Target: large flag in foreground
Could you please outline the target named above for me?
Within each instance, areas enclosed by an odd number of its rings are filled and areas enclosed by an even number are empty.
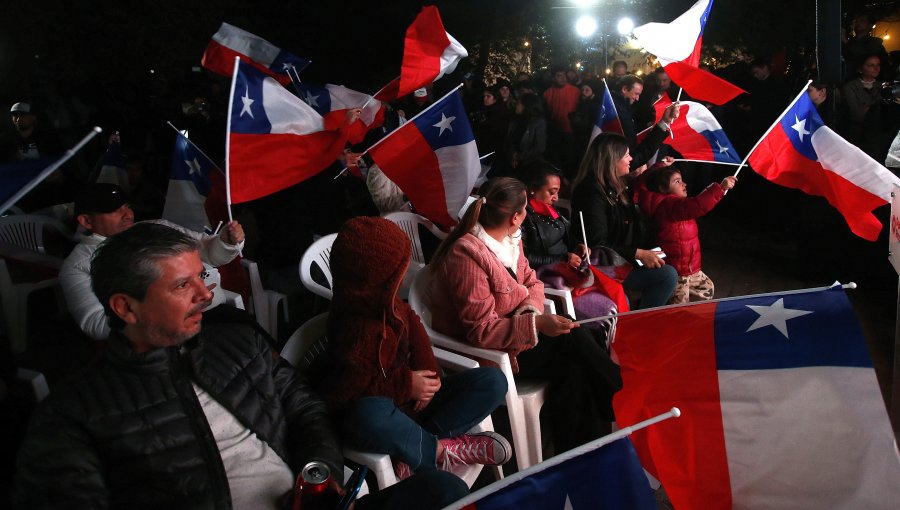
[[[604,86],[603,97],[600,103],[598,113],[590,136],[589,143],[599,134],[605,132],[610,132],[625,135],[619,118],[608,86]]]
[[[346,145],[347,129],[325,130],[322,116],[272,78],[261,73],[242,60],[234,73],[231,103],[229,110],[226,171],[228,183],[229,203],[239,203],[263,197],[308,179],[335,162]]]
[[[649,23],[634,29],[633,34],[641,46],[648,52],[656,55],[671,79],[694,98],[720,105],[725,103],[745,92],[741,89],[722,79],[699,68],[703,32],[712,6],[712,0],[699,0],[690,9],[670,23]]]
[[[404,43],[404,53],[401,68],[401,75],[382,89],[375,97],[384,101],[392,101],[405,96],[422,87],[454,71],[459,61],[468,56],[467,50],[445,30],[437,6],[424,6],[407,30]]]
[[[608,509],[623,510],[655,510],[657,506],[647,480],[631,442],[625,437],[559,462],[566,454],[559,455],[527,470],[521,478],[518,473],[512,476],[513,480],[504,480],[486,487],[450,507],[471,510],[517,509],[522,510]]]
[[[292,68],[298,73],[311,63],[307,60],[292,54],[251,33],[227,23],[223,22],[218,31],[214,34],[202,56],[201,65],[211,71],[224,76],[232,76],[235,57],[241,57],[242,61],[247,62],[261,71],[274,77],[283,84],[289,83],[292,79],[285,73]]]
[[[900,179],[862,151],[842,138],[823,123],[808,95],[804,92],[762,139],[749,158],[750,165],[758,174],[779,185],[799,189],[810,195],[822,196],[841,213],[853,233],[872,242],[876,240],[883,226],[872,213],[873,209],[891,202],[890,194],[894,185],[900,186]]]
[[[894,509],[900,499],[900,460],[867,347],[845,292],[837,287],[664,308],[619,318],[613,349],[621,367],[624,388],[613,397],[617,420],[631,424],[677,404],[683,416],[631,435],[645,468],[661,481],[675,508],[729,509],[734,508],[793,508]]]
[[[301,82],[298,86],[301,92],[301,98],[324,118],[325,129],[337,129],[344,123],[347,110],[363,107],[360,117],[349,127],[348,140],[353,144],[360,143],[368,131],[381,126],[384,120],[384,107],[382,103],[371,96],[348,88],[342,85],[327,84],[323,87]]]
[[[473,133],[465,110],[458,93],[454,90],[396,130],[369,150],[369,154],[388,178],[397,184],[410,200],[417,213],[444,227],[455,225],[457,212],[461,209],[470,193],[481,169]]]
[[[662,142],[670,146],[679,153],[683,159],[688,160],[738,164],[742,161],[718,121],[704,105],[690,101],[681,101],[679,105],[679,116],[670,127],[672,135]],[[661,119],[664,111],[672,102],[667,93],[663,95],[654,105],[657,123]],[[647,132],[656,126],[652,126],[638,134],[637,139],[639,143],[645,136]]]

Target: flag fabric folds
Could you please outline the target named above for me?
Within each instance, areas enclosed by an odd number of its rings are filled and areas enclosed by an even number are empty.
[[[324,118],[325,129],[338,129],[343,123],[348,110],[363,107],[360,117],[350,126],[348,136],[350,143],[355,144],[361,142],[369,130],[380,127],[384,120],[384,108],[381,102],[366,94],[352,90],[341,85],[327,84],[323,87],[305,83],[298,84],[301,94],[301,98]]]
[[[404,52],[399,79],[394,80],[381,90],[375,97],[385,101],[393,101],[433,82],[447,74],[452,73],[461,59],[468,56],[468,52],[458,41],[445,31],[437,6],[424,6],[411,25],[407,28],[404,44]]]
[[[457,212],[462,208],[481,170],[473,133],[459,94],[455,90],[399,128],[369,150],[369,154],[387,177],[398,185],[407,196],[417,212],[435,223],[444,227],[455,225]]]
[[[233,72],[234,60],[236,56],[284,84],[288,83],[292,80],[286,75],[286,71],[293,67],[298,73],[311,63],[307,60],[292,54],[251,33],[227,23],[223,22],[206,47],[200,65],[211,71],[224,76],[231,76]]]
[[[346,145],[348,129],[324,130],[324,119],[312,108],[283,87],[276,80],[261,73],[242,60],[234,74],[231,103],[229,110],[226,171],[228,184],[229,204],[253,200],[281,190],[307,179],[323,170],[336,161]]]
[[[868,350],[846,294],[838,287],[663,308],[619,318],[613,352],[621,367],[624,388],[613,397],[616,419],[627,424],[647,418],[676,404],[682,411],[682,416],[631,435],[644,467],[661,481],[675,508],[729,509],[734,508],[795,508],[801,501],[804,508],[894,508],[900,499],[900,460]]]
[[[176,138],[173,151],[170,176],[162,218],[194,231],[203,232],[205,228],[214,228],[205,207],[206,201],[213,187],[211,179],[214,173],[221,173],[214,163],[193,145],[183,133],[179,132]]]
[[[799,189],[810,195],[822,196],[843,215],[852,232],[868,241],[875,241],[883,226],[872,213],[874,209],[889,202],[893,185],[900,185],[900,179],[859,149],[845,140],[824,124],[806,93],[802,93],[799,98],[764,137],[749,158],[750,165],[756,172],[772,182],[786,187]]]
[[[605,132],[611,132],[625,135],[619,118],[608,86],[605,86],[602,99],[594,126],[591,133],[589,143],[599,134]]]
[[[518,509],[525,510],[551,509],[556,510],[585,508],[626,510],[630,509],[653,510],[657,508],[652,492],[629,438],[623,438],[606,445],[547,468],[489,494],[470,505],[462,507],[466,510]]]
[[[671,147],[680,154],[683,159],[689,160],[739,164],[741,160],[717,119],[712,114],[704,105],[690,101],[681,101],[679,105],[679,117],[669,126],[673,136],[667,137],[663,142]],[[657,122],[661,119],[664,111],[672,102],[667,93],[663,95],[654,105]],[[639,142],[645,135],[646,130],[638,135]]]
[[[633,34],[639,43],[646,51],[655,55],[673,81],[694,98],[720,105],[725,103],[745,92],[741,89],[722,79],[699,68],[703,32],[712,6],[712,0],[699,0],[690,9],[670,23],[649,23],[635,28]]]
[[[121,149],[121,144],[117,141],[113,141],[109,145],[103,159],[101,168],[97,177],[96,182],[101,183],[109,183],[114,184],[125,190],[130,189],[128,176],[126,168],[126,161]]]
[[[0,214],[4,213],[9,207],[14,205],[14,203],[9,202],[15,195],[34,179],[46,168],[55,161],[51,158],[42,158],[38,159],[28,159],[4,163],[0,163],[0,203],[4,204],[0,210]]]

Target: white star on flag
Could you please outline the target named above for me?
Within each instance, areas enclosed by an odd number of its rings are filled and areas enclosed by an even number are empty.
[[[567,494],[563,510],[574,510],[568,494]]]
[[[715,140],[719,150],[719,153],[727,153],[728,149],[729,151],[728,147],[723,146],[718,140]]]
[[[810,134],[810,132],[805,129],[806,119],[800,119],[795,115],[796,122],[791,127],[798,133],[800,141],[802,144],[804,135]]]
[[[246,90],[245,95],[241,97],[243,103],[243,107],[240,113],[239,117],[242,117],[245,113],[249,114],[251,118],[255,118],[250,107],[256,101],[249,98],[249,86]]]
[[[773,326],[787,338],[789,338],[786,322],[791,319],[813,313],[810,311],[784,308],[783,298],[779,298],[776,302],[769,306],[763,306],[745,305],[760,315],[748,329],[747,332],[767,326]]]
[[[457,118],[455,116],[447,117],[441,112],[441,119],[438,123],[432,126],[440,129],[439,135],[440,137],[445,129],[449,129],[452,133],[453,131],[451,123]]]
[[[320,95],[313,95],[309,92],[307,92],[306,98],[307,102],[310,106],[315,108],[319,106],[317,100],[319,96]]]
[[[195,175],[193,174],[201,175],[201,167],[196,157],[192,160],[184,160],[187,165],[189,169],[189,175]]]

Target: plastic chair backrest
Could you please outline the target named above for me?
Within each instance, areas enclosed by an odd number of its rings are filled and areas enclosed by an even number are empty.
[[[242,258],[240,263],[247,273],[251,288],[251,308],[256,319],[263,326],[266,331],[270,331],[267,324],[269,316],[268,303],[268,299],[265,290],[262,285],[261,279],[257,263],[246,258]],[[264,320],[266,324],[262,324]]]
[[[410,240],[412,260],[421,263],[427,263],[421,243],[419,231],[419,225],[423,226],[437,238],[442,239],[446,238],[447,234],[441,231],[429,220],[417,214],[408,212],[394,212],[383,216],[399,226]]]
[[[300,370],[304,370],[324,351],[328,341],[326,335],[328,318],[329,314],[326,312],[313,317],[301,326],[290,336],[281,352],[281,357]]]
[[[331,249],[337,234],[336,233],[324,236],[313,243],[305,252],[299,264],[300,279],[304,286],[311,292],[326,299],[331,300],[333,296],[333,286],[332,275],[330,267],[330,257]],[[324,275],[327,282],[327,287],[321,283],[314,280],[312,273],[312,269],[314,265],[318,267]]]
[[[73,235],[65,225],[59,221],[49,217],[37,215],[11,215],[0,218],[0,241],[34,251],[42,254],[46,253],[44,245],[43,234],[45,226],[50,227],[58,232],[67,239],[72,239]]]
[[[480,198],[479,197],[469,196],[457,215],[458,219],[462,219],[470,205]]]

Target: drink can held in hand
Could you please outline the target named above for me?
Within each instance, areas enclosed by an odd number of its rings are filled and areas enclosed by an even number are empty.
[[[332,495],[328,489],[332,480],[330,470],[326,464],[318,461],[313,461],[306,464],[298,475],[296,481],[292,509],[295,510],[314,510],[320,508],[327,508],[328,498]]]

